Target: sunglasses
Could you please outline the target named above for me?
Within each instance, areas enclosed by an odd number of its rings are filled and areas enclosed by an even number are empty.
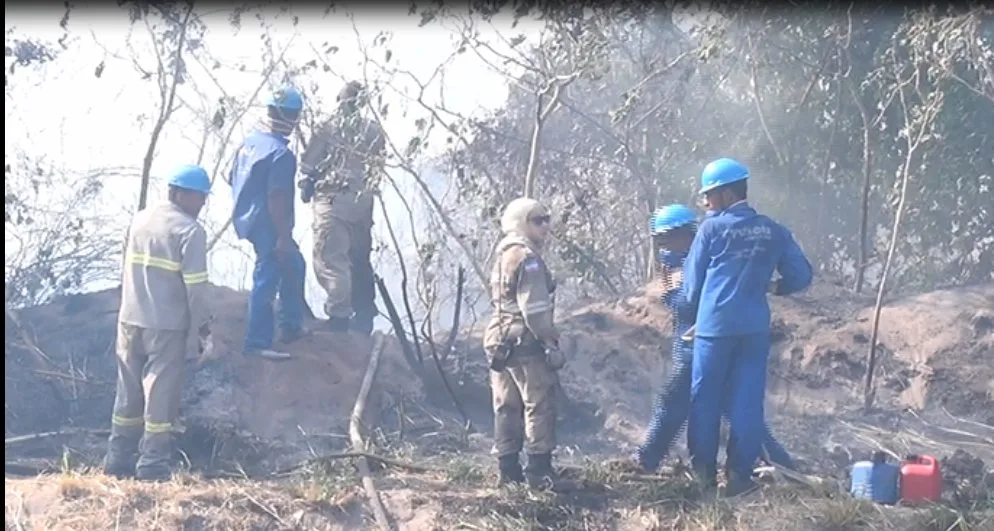
[[[543,215],[541,216],[535,216],[530,219],[531,222],[537,225],[545,225],[551,222],[551,215]]]

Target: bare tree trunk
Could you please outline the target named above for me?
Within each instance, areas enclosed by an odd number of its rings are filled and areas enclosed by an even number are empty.
[[[876,366],[876,348],[879,331],[879,326],[882,307],[886,286],[897,244],[901,221],[905,207],[910,172],[909,167],[915,150],[911,149],[908,154],[903,171],[900,197],[892,229],[891,239],[878,287],[874,311],[870,343],[867,358],[867,366],[864,383],[864,409],[871,409],[875,394],[873,386],[873,379]]]
[[[420,345],[420,341],[417,334],[417,330],[408,294],[407,286],[409,278],[406,265],[406,261],[403,255],[403,251],[391,223],[383,197],[379,195],[379,201],[383,214],[386,227],[397,256],[401,274],[401,295],[411,329],[411,333],[413,344],[413,351],[416,355],[417,363],[423,363],[423,354]],[[406,341],[406,334],[398,313],[396,317],[395,328],[399,327],[396,332],[400,340]],[[395,317],[391,314],[391,320],[394,321]],[[385,300],[388,296],[384,295]],[[396,313],[395,307],[393,312]]]
[[[917,132],[912,133],[912,114],[909,109],[904,94],[904,82],[899,78],[898,93],[904,114],[907,153],[902,169],[902,177],[900,194],[893,225],[889,247],[881,275],[876,298],[872,328],[867,358],[867,367],[864,384],[864,409],[871,409],[875,395],[873,380],[876,364],[876,350],[883,299],[886,289],[886,285],[899,238],[901,224],[906,202],[912,162],[927,133],[932,127],[942,105],[942,92],[929,95],[935,100],[922,102],[921,116]]]
[[[871,128],[867,111],[850,79],[848,83],[850,92],[854,101],[858,108],[862,122],[863,138],[862,170],[863,180],[860,203],[860,215],[858,233],[859,242],[858,249],[858,262],[856,266],[856,275],[854,289],[856,293],[861,293],[864,283],[868,249],[867,235],[868,229],[868,211],[872,172]]]
[[[182,53],[186,40],[186,36],[193,10],[192,4],[188,6],[187,11],[180,25],[173,61],[172,78],[168,89],[161,92],[159,115],[153,128],[150,139],[143,162],[138,209],[142,210],[147,206],[148,191],[150,180],[150,172],[159,138],[164,127],[173,113],[176,92],[180,77],[180,73],[183,68]],[[166,71],[160,58],[159,74],[162,75]]]
[[[535,194],[535,187],[539,148],[541,134],[544,123],[549,114],[558,106],[563,85],[556,83],[552,89],[553,93],[547,106],[543,110],[542,103],[544,92],[539,94],[536,111],[536,115],[530,149],[528,166],[526,170],[524,196],[526,197],[533,198]]]
[[[360,427],[363,423],[367,398],[378,370],[380,357],[385,347],[386,341],[382,333],[376,332],[373,337],[373,345],[370,357],[350,419],[349,428],[349,438],[355,452],[365,452],[367,444]],[[390,521],[378,492],[375,486],[367,458],[363,456],[357,460],[361,481],[370,504],[372,508],[376,524],[382,530],[387,531],[391,530]]]

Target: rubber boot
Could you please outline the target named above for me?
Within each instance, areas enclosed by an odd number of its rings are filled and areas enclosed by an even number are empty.
[[[522,483],[525,479],[520,462],[519,454],[518,453],[500,456],[498,461],[499,471],[499,478],[498,485],[503,486],[511,484]]]
[[[121,479],[135,477],[138,456],[139,438],[125,437],[118,435],[112,435],[108,444],[108,450],[103,463],[103,474]]]
[[[158,433],[153,435],[145,437],[142,442],[140,456],[137,463],[135,478],[139,480],[146,481],[169,481],[172,476],[172,467],[173,433]]]
[[[551,453],[545,453],[541,454],[528,454],[528,462],[524,472],[527,483],[531,488],[546,490],[559,491],[570,490],[573,486],[571,482],[559,476],[552,467],[551,460]]]

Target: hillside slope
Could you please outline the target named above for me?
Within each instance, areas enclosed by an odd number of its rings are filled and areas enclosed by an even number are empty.
[[[291,348],[294,360],[280,364],[246,360],[238,355],[244,327],[245,295],[215,286],[215,350],[199,368],[192,360],[183,402],[184,433],[179,442],[196,475],[182,477],[184,488],[148,486],[63,473],[51,479],[7,479],[7,508],[30,512],[36,526],[68,511],[106,519],[109,510],[128,510],[134,524],[152,521],[149,510],[175,514],[171,522],[138,527],[168,529],[195,516],[206,522],[198,528],[353,529],[370,516],[356,494],[354,470],[343,463],[308,467],[308,481],[274,484],[195,479],[240,474],[274,482],[273,472],[347,447],[347,423],[368,359],[370,342],[355,338],[342,345],[322,330]],[[819,284],[801,296],[774,300],[774,347],[769,394],[770,421],[806,471],[842,479],[850,462],[882,447],[896,455],[929,451],[946,459],[950,488],[967,483],[974,493],[955,495],[977,501],[976,492],[992,487],[984,474],[994,460],[994,369],[993,284],[927,293],[890,302],[882,313],[876,410],[866,414],[859,409],[872,315],[870,303],[832,285]],[[457,505],[481,528],[499,529],[490,512],[475,514],[477,504],[501,503],[518,517],[544,523],[560,509],[532,507],[536,500],[508,500],[484,485],[491,476],[489,394],[478,333],[470,331],[441,362],[453,395],[439,377],[426,344],[424,366],[415,373],[392,342],[384,353],[364,422],[376,452],[430,466],[437,472],[406,475],[381,470],[378,481],[385,504],[404,529],[452,529],[439,523]],[[563,375],[560,463],[573,463],[594,486],[616,477],[602,467],[607,458],[625,456],[641,439],[655,390],[665,377],[669,342],[666,310],[644,293],[567,312],[560,322],[575,346]],[[98,431],[107,427],[115,374],[112,350],[118,294],[113,290],[67,298],[19,313],[20,326],[7,319],[5,436],[9,437],[75,427]],[[627,503],[613,497],[571,498],[568,505],[593,529],[618,529],[659,516],[630,500],[672,495],[677,476],[649,490],[632,482]],[[74,468],[97,462],[104,439],[80,433],[8,444],[8,461],[64,470],[69,447]],[[251,509],[241,521],[216,508],[224,503]],[[121,493],[116,505],[93,497]]]

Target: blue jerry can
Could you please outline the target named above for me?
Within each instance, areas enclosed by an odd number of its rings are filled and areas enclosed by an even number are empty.
[[[871,460],[858,462],[853,465],[851,473],[851,484],[850,493],[854,498],[871,500],[881,504],[895,504],[899,498],[900,469],[898,465],[886,462],[886,455],[879,451],[874,453]]]

